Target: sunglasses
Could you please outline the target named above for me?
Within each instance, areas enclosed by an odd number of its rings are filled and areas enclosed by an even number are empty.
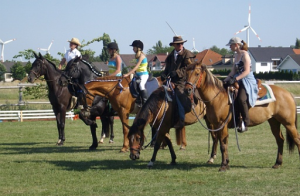
[[[176,43],[177,46],[183,45],[183,43]]]

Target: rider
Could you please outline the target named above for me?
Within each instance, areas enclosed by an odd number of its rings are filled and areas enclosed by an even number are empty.
[[[181,36],[174,36],[173,41],[169,45],[174,47],[174,49],[167,57],[165,62],[166,64],[165,70],[162,72],[161,76],[162,82],[169,77],[171,78],[171,82],[175,84],[175,92],[179,115],[179,121],[175,124],[174,128],[179,129],[183,128],[185,124],[184,121],[185,117],[185,113],[191,112],[191,101],[188,97],[184,92],[184,88],[186,80],[186,67],[194,62],[195,55],[190,51],[184,48],[183,45],[186,41],[183,40]]]
[[[107,45],[108,49],[108,50],[110,57],[108,64],[109,70],[109,76],[121,76],[121,63],[122,61],[120,56],[117,51],[119,50],[116,42],[112,42]]]
[[[143,42],[139,40],[134,40],[132,44],[129,46],[133,46],[133,51],[135,52],[136,64],[134,68],[128,73],[123,76],[126,77],[130,75],[135,72],[136,77],[140,78],[141,81],[140,82],[139,87],[142,100],[142,104],[144,104],[146,102],[147,98],[147,91],[145,87],[145,85],[149,77],[149,74],[147,69],[148,65],[147,58],[145,54],[143,52]]]
[[[248,48],[247,43],[242,40],[238,37],[234,37],[229,40],[229,43],[225,46],[230,46],[230,48],[235,54],[235,62],[231,71],[227,77],[224,81],[224,83],[233,84],[237,81],[239,85],[238,93],[237,98],[243,122],[240,122],[241,126],[238,129],[239,132],[247,131],[247,127],[250,123],[249,112],[248,114],[249,106],[254,107],[257,97],[258,89],[256,80],[251,69],[251,61],[250,57],[248,53]],[[244,123],[244,126],[241,124]]]
[[[72,40],[67,42],[70,42],[70,49],[66,51],[64,58],[62,59],[59,65],[59,69],[63,68],[62,67],[62,65],[64,65],[77,56],[80,56],[81,58],[81,54],[79,50],[78,51],[78,46],[80,46],[81,45],[79,41],[79,39],[74,37],[74,38],[70,39]]]

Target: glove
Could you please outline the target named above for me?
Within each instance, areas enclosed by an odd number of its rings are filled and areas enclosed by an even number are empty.
[[[177,72],[176,71],[172,71],[171,73],[170,71],[170,76],[171,78],[177,76]]]
[[[236,78],[232,77],[230,77],[229,81],[228,79],[228,84],[232,85],[237,81]]]

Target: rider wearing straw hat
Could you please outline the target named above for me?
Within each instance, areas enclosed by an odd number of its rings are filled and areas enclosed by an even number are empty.
[[[75,58],[77,56],[81,56],[81,54],[79,50],[76,48],[81,45],[78,38],[72,38],[71,41],[67,41],[70,42],[70,49],[66,51],[64,58],[62,59],[59,65],[59,69],[63,68],[62,67],[62,65],[64,65],[70,61],[70,60]]]
[[[186,41],[183,40],[181,36],[174,36],[173,41],[169,45],[174,47],[174,50],[167,56],[166,61],[166,65],[165,70],[161,73],[161,78],[163,81],[169,77],[171,78],[171,82],[175,84],[175,89],[176,99],[178,107],[179,117],[179,121],[175,124],[174,128],[178,129],[183,128],[185,124],[184,125],[185,113],[192,111],[191,110],[191,101],[184,92],[184,88],[186,80],[186,67],[194,62],[195,55],[190,51],[184,48],[183,45]]]

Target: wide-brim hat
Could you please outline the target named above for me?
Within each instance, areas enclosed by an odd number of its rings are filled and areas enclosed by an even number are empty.
[[[172,46],[174,44],[180,43],[184,43],[188,41],[186,40],[184,41],[181,36],[174,36],[173,38],[173,42],[172,42],[168,45]]]
[[[227,45],[226,43],[226,46],[230,46],[232,44],[242,44],[242,39],[238,37],[232,37],[229,41]]]
[[[81,46],[80,41],[79,43],[79,39],[74,37],[75,38],[73,38],[70,40],[68,42],[76,44],[76,45]]]

